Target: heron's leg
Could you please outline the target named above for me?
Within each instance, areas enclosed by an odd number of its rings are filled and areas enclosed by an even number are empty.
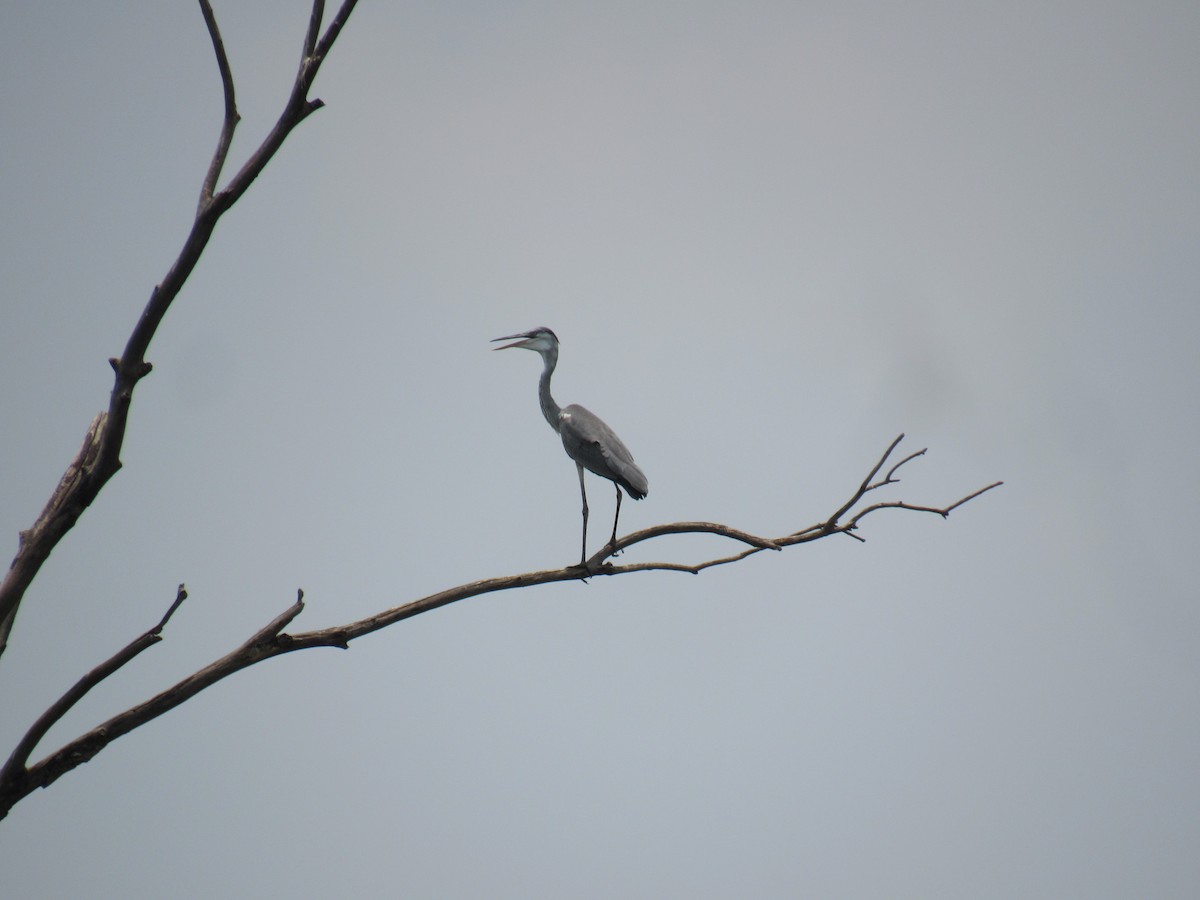
[[[616,552],[616,539],[618,522],[622,496],[622,492],[619,485],[616,488],[616,513],[614,519],[614,523],[612,535],[610,539],[610,546],[613,548],[614,556]]]
[[[577,468],[581,490],[582,504],[583,529],[581,547],[581,559],[580,564],[583,565],[586,561],[586,545],[588,514],[588,507],[584,482],[584,470],[582,466],[577,463]]]

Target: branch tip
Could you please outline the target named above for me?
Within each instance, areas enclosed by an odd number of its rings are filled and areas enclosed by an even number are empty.
[[[158,635],[165,627],[175,612],[187,598],[188,594],[184,582],[178,585],[176,597],[160,621],[148,634]]]
[[[997,481],[982,488],[966,496],[945,508],[945,515],[947,519],[950,512],[969,501],[978,497],[987,492],[1004,484],[1004,481]]]

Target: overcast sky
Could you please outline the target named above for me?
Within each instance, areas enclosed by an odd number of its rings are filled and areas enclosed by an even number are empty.
[[[825,519],[848,496],[897,433],[909,452],[929,447],[885,498],[940,505],[999,478],[1007,483],[949,518],[885,512],[864,522],[865,543],[834,538],[695,576],[660,572],[487,595],[404,622],[340,650],[295,653],[225,680],[19,804],[0,826],[0,894],[20,898],[491,897],[1185,898],[1200,895],[1200,609],[1194,572],[1200,429],[1200,7],[1195,3],[551,2],[412,4],[362,0],[313,91],[325,101],[222,223],[148,353],[155,372],[138,387],[120,472],[49,561],[27,597],[0,669],[0,756],[84,672],[159,620],[182,580],[192,594],[158,645],[94,692],[45,740],[43,754],[230,650],[306,591],[298,631],[344,622],[464,581],[572,563],[579,543],[576,471],[538,411],[536,355],[490,352],[490,338],[547,324],[563,341],[555,397],[589,406],[619,433],[649,477],[649,498],[622,506],[623,530],[698,518],[777,536]],[[109,366],[186,235],[221,118],[221,84],[195,3],[7,3],[0,19],[0,274],[0,534],[13,554],[112,387]],[[292,80],[308,12],[300,0],[216,1],[244,115],[232,152],[236,167],[271,127]],[[713,537],[643,544],[627,560],[702,561],[729,549]],[[594,550],[613,514],[610,485],[591,478]]]

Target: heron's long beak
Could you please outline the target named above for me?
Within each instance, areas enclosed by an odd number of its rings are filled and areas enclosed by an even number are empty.
[[[507,349],[517,347],[525,347],[530,337],[530,333],[519,333],[511,335],[497,338],[492,340],[491,342],[503,341],[507,340],[520,339],[511,344],[507,344],[500,347],[492,348],[495,350]]]

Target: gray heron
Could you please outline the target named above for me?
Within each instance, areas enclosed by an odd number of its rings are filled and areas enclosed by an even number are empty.
[[[492,342],[518,339],[494,350],[521,348],[537,352],[541,355],[544,367],[539,382],[539,401],[544,418],[560,436],[566,453],[576,463],[582,498],[583,529],[580,566],[586,563],[588,509],[584,477],[584,469],[613,482],[616,489],[616,512],[610,544],[614,549],[623,488],[635,501],[644,498],[648,492],[648,480],[622,441],[601,419],[585,408],[574,403],[561,409],[550,394],[550,382],[557,363],[559,342],[554,332],[548,328],[542,327],[526,332],[498,338]]]

